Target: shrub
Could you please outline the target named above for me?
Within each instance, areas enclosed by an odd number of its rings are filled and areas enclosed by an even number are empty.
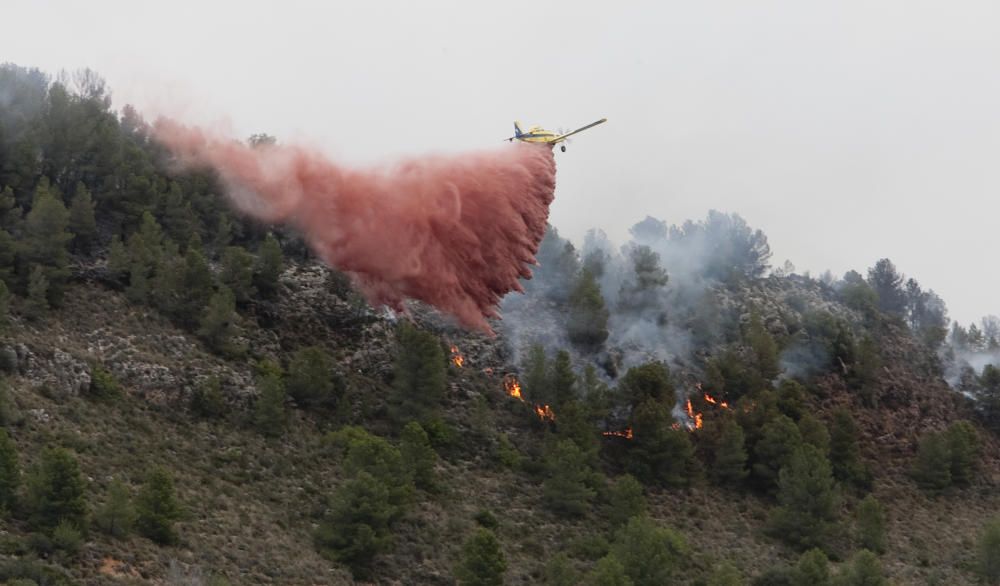
[[[502,586],[507,566],[505,558],[499,542],[493,532],[480,527],[476,532],[463,546],[459,563],[455,570],[455,576],[461,586]]]
[[[160,544],[168,545],[176,543],[178,536],[173,525],[181,516],[180,504],[176,501],[173,480],[167,471],[161,468],[155,468],[149,474],[137,497],[135,509],[136,513],[135,522],[136,527],[141,534]]]
[[[986,583],[993,585],[1000,584],[1000,517],[987,524],[979,539],[978,548],[978,571]]]
[[[89,395],[98,400],[109,401],[118,398],[122,395],[122,390],[119,383],[110,372],[98,364],[94,364],[91,369],[91,380],[89,388]]]
[[[631,519],[628,524],[617,531],[610,553],[624,565],[626,573],[635,586],[656,586],[672,583],[674,575],[688,555],[688,547],[683,537],[672,529],[660,526],[648,517],[643,516]]]
[[[886,526],[885,509],[874,496],[870,495],[860,502],[857,513],[858,543],[864,548],[876,553],[884,553],[886,546]]]

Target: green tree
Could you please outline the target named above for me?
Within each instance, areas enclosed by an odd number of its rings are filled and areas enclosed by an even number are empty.
[[[981,576],[987,584],[994,585],[1000,584],[1000,517],[987,523],[979,539],[977,555],[978,569]]]
[[[376,556],[389,550],[392,544],[391,524],[399,514],[399,507],[391,503],[388,487],[369,473],[362,470],[334,491],[322,521],[314,534],[314,541],[320,554],[327,558],[347,566],[357,580],[365,580],[371,577],[371,566]]]
[[[0,228],[0,278],[8,288],[15,288],[20,284],[14,279],[16,255],[18,248],[18,243],[10,233],[6,230]]]
[[[395,377],[393,384],[394,391],[393,404],[396,420],[401,421],[413,419],[424,421],[436,413],[444,396],[447,375],[445,355],[438,338],[430,332],[423,331],[404,321],[397,333],[398,347],[394,371]]]
[[[588,486],[593,474],[585,455],[571,440],[558,440],[549,448],[545,459],[546,477],[543,483],[543,499],[547,506],[557,513],[568,516],[581,516],[587,511],[596,492]]]
[[[862,548],[878,553],[884,553],[886,548],[886,515],[884,507],[873,495],[869,495],[859,503],[857,514],[857,539]]]
[[[689,549],[684,538],[677,532],[669,528],[660,526],[650,518],[643,516],[632,518],[626,526],[618,530],[610,553],[621,562],[627,574],[635,586],[657,586],[673,583],[673,577],[689,554]]]
[[[569,312],[567,324],[567,332],[570,342],[585,350],[593,351],[601,347],[609,335],[607,324],[609,316],[600,288],[592,272],[585,268],[580,273],[569,299]]]
[[[798,448],[802,446],[802,441],[798,427],[793,420],[782,414],[776,414],[765,425],[762,437],[754,447],[755,461],[752,466],[752,471],[754,475],[763,486],[771,488],[779,481],[779,472],[789,461]]]
[[[48,313],[49,307],[48,295],[49,283],[44,268],[38,265],[34,265],[31,271],[27,291],[27,299],[25,300],[24,309],[25,316],[32,320],[40,320]]]
[[[61,304],[66,282],[69,276],[67,243],[73,238],[67,230],[69,219],[69,213],[60,199],[50,191],[47,180],[43,179],[37,187],[31,211],[27,215],[24,227],[24,237],[22,243],[22,255],[26,265],[41,267],[48,283],[47,300],[53,306],[58,308]]]
[[[438,490],[438,483],[434,469],[438,458],[436,453],[431,446],[430,441],[424,429],[416,422],[411,421],[403,429],[400,440],[400,452],[403,461],[416,487],[431,492]]]
[[[110,485],[106,502],[95,512],[94,523],[103,532],[114,537],[123,538],[131,531],[136,519],[136,512],[130,501],[127,488],[120,480],[115,480]]]
[[[548,360],[544,347],[539,344],[533,344],[528,349],[528,355],[525,361],[524,375],[522,383],[526,397],[533,402],[540,404],[554,404],[554,395],[549,386],[551,380],[549,374]]]
[[[559,553],[552,557],[545,566],[544,573],[544,584],[551,586],[579,586],[581,579],[580,573],[574,568],[568,556],[564,553]]]
[[[263,298],[267,299],[273,299],[278,291],[284,261],[281,247],[274,235],[269,233],[258,249],[258,255],[253,278],[253,283]]]
[[[136,498],[135,509],[135,525],[140,534],[160,544],[169,545],[177,542],[178,537],[174,524],[181,517],[181,508],[176,498],[173,480],[171,476],[165,469],[158,467],[150,471]]]
[[[129,299],[136,303],[147,303],[150,299],[153,281],[161,267],[164,260],[164,238],[161,228],[149,211],[144,211],[142,215],[140,228],[128,238],[126,250],[129,261],[129,283],[126,293]]]
[[[988,363],[984,368],[980,377],[976,396],[983,419],[994,431],[1000,432],[1000,368]]]
[[[830,429],[830,446],[829,455],[835,478],[841,481],[862,488],[869,486],[871,482],[871,474],[866,465],[862,462],[858,440],[858,431],[853,417],[849,410],[842,407],[834,410],[832,423]]]
[[[231,356],[239,354],[239,350],[233,339],[238,334],[238,316],[235,309],[235,298],[228,288],[223,286],[212,296],[202,317],[198,333],[212,350],[222,354]]]
[[[20,466],[16,447],[4,428],[0,428],[0,511],[4,512],[12,510],[16,502],[18,489],[20,485]]]
[[[666,405],[673,405],[676,400],[675,390],[670,378],[670,372],[666,365],[660,362],[650,362],[643,365],[631,368],[627,371],[620,384],[622,393],[633,407],[640,405],[648,399],[654,400]]]
[[[612,555],[607,555],[599,560],[594,566],[592,570],[587,574],[585,582],[586,586],[634,586],[633,582],[629,576],[622,562]]]
[[[300,405],[307,407],[334,407],[343,392],[343,383],[334,368],[334,361],[327,351],[318,346],[310,346],[299,350],[294,354],[289,365],[286,384],[289,395]]]
[[[707,581],[707,586],[742,586],[744,582],[742,574],[735,566],[729,563],[723,562],[717,566],[710,575]]]
[[[630,452],[628,467],[631,473],[647,482],[658,482],[671,487],[678,487],[688,485],[697,470],[697,463],[694,457],[694,450],[687,432],[672,428],[673,420],[668,409],[663,404],[652,399],[648,399],[636,408],[632,416],[631,427],[633,431],[633,440],[629,446]]]
[[[774,533],[786,541],[800,548],[822,547],[826,543],[835,522],[839,500],[830,465],[826,458],[813,446],[803,445],[796,450],[780,472],[778,498],[780,505],[772,514],[771,527]]]
[[[969,486],[972,482],[976,470],[978,466],[979,452],[979,444],[978,435],[972,424],[967,421],[960,421],[952,424],[945,433],[951,458],[950,472],[952,482],[959,486]]]
[[[748,455],[745,446],[745,437],[742,427],[730,417],[724,417],[720,423],[720,433],[714,452],[714,464],[711,470],[712,477],[721,484],[728,484],[733,485],[738,484],[744,480],[748,474],[747,465]]]
[[[49,448],[43,452],[39,463],[29,479],[27,500],[30,512],[30,520],[33,527],[50,531],[65,521],[82,531],[86,526],[86,505],[84,495],[84,483],[77,460],[68,450],[61,448]]]
[[[866,550],[862,550],[853,556],[849,566],[842,571],[838,583],[842,586],[888,586],[889,582],[884,576],[880,562],[875,554]]]
[[[879,307],[883,312],[901,316],[904,312],[906,307],[906,298],[903,286],[904,277],[897,270],[893,263],[888,258],[878,260],[874,267],[870,268],[868,272],[868,282],[877,295]]]
[[[11,295],[6,283],[2,280],[0,280],[0,331],[8,325],[9,325],[10,305]]]
[[[461,586],[502,586],[507,564],[500,543],[493,532],[484,528],[479,528],[476,532],[464,545],[462,549],[460,560],[455,570],[455,576]]]
[[[266,361],[260,365],[257,380],[259,395],[255,403],[254,419],[257,427],[265,436],[276,437],[284,433],[288,422],[288,413],[285,405],[286,397],[286,390],[282,379],[280,366],[270,361]]]
[[[645,513],[647,507],[643,487],[637,479],[628,473],[613,481],[608,490],[606,512],[612,526],[616,528],[626,524],[631,518]]]
[[[952,486],[951,463],[952,457],[948,439],[944,434],[936,433],[928,433],[920,441],[913,471],[913,476],[919,486],[929,492],[940,492]]]
[[[111,279],[119,284],[129,275],[130,267],[130,261],[129,254],[119,235],[114,235],[109,246],[108,261],[108,273]]]
[[[76,250],[85,252],[89,250],[97,234],[97,227],[94,212],[95,204],[89,191],[83,183],[78,183],[69,210],[68,228],[73,237],[73,245]]]
[[[833,580],[827,556],[824,551],[818,548],[813,548],[803,553],[796,564],[791,573],[794,578],[794,584],[799,584],[813,586],[830,586]]]
[[[549,388],[552,394],[553,404],[557,410],[562,406],[572,401],[575,397],[576,376],[572,369],[572,365],[570,356],[568,352],[564,350],[560,350],[556,355],[551,366],[551,371],[549,375]]]
[[[220,277],[221,282],[232,290],[238,304],[245,304],[251,300],[256,292],[253,284],[254,262],[254,257],[242,247],[236,246],[230,246],[225,249],[222,258],[222,269]]]
[[[759,311],[752,311],[745,338],[753,353],[755,365],[763,382],[774,380],[780,372],[778,361],[778,349],[774,340],[764,326]]]
[[[362,428],[355,426],[348,426],[328,435],[328,442],[342,453],[342,467],[345,473],[350,476],[365,472],[370,474],[386,486],[392,503],[401,509],[412,498],[413,486],[412,477],[404,460],[401,451],[385,439],[371,434]]]
[[[804,413],[798,422],[798,426],[802,440],[806,444],[816,447],[819,452],[825,456],[829,456],[831,439],[826,425],[816,417],[810,413]]]

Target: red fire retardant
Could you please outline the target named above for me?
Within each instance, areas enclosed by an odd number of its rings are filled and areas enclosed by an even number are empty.
[[[516,143],[499,149],[455,156],[426,156],[404,160],[392,166],[358,169],[336,164],[312,148],[292,145],[250,146],[200,129],[161,119],[155,126],[155,134],[185,166],[208,166],[216,170],[227,186],[228,196],[238,209],[268,223],[289,223],[300,230],[316,253],[329,265],[349,274],[357,287],[373,305],[385,305],[401,311],[405,299],[418,299],[458,318],[464,325],[489,332],[488,318],[497,316],[497,303],[509,291],[520,291],[519,277],[529,278],[534,256],[543,237],[555,186],[555,162],[549,146]]]

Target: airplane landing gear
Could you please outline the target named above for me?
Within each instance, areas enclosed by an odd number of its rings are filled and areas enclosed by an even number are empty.
[[[566,147],[565,145],[561,145],[561,147],[560,147],[562,152],[566,152]]]

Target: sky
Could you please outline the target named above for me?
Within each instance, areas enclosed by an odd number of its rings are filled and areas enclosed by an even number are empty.
[[[576,136],[565,153],[557,152],[558,184],[550,222],[577,243],[595,226],[622,243],[630,226],[648,215],[673,223],[703,218],[709,209],[738,213],[769,236],[775,266],[789,258],[800,272],[864,270],[883,256],[945,298],[952,317],[966,323],[1000,310],[1000,271],[992,267],[1000,206],[1000,4],[992,1],[899,1],[703,0],[699,2],[420,1],[414,2],[44,1],[6,0],[0,59],[53,72],[90,67],[108,79],[116,106],[133,103],[149,118],[165,113],[193,123],[224,125],[239,137],[263,131],[284,141],[313,144],[344,163],[375,164],[413,155],[500,148],[515,120],[568,130],[606,116],[610,122]]]

